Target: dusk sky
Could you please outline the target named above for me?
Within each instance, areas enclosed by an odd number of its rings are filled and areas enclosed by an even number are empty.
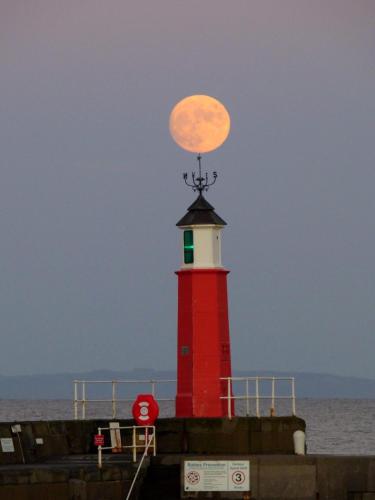
[[[180,232],[175,226],[196,195],[183,184],[182,173],[196,168],[195,156],[179,148],[169,136],[168,117],[175,103],[190,94],[208,94],[223,102],[231,115],[231,135],[221,148],[203,156],[203,169],[218,172],[218,180],[206,197],[228,224],[223,233],[223,264],[231,271],[228,280],[233,369],[305,371],[375,377],[375,0],[147,0],[2,0],[0,8],[0,267],[0,328],[1,334],[0,373],[4,375],[80,371],[104,368],[122,370],[136,368],[175,369],[176,357],[177,270],[181,264]]]

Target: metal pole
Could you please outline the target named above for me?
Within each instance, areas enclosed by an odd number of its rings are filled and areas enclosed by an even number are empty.
[[[116,418],[116,381],[113,380],[112,383],[112,417],[113,419]]]
[[[156,427],[154,426],[152,427],[153,437],[153,456],[156,456]]]
[[[73,402],[74,410],[74,419],[77,420],[78,420],[78,393],[77,380],[74,380],[74,404]]]
[[[137,427],[133,426],[132,442],[133,450],[133,462],[136,462],[137,457],[136,442],[136,428]]]
[[[293,376],[292,381],[292,413],[294,417],[296,414],[296,409],[295,392],[295,380]]]
[[[248,416],[250,415],[250,411],[249,404],[250,403],[249,398],[249,380],[247,377],[246,382],[246,416]]]
[[[275,377],[273,377],[272,380],[272,394],[271,411],[271,416],[273,416],[275,412]]]
[[[227,382],[227,390],[228,408],[228,418],[230,419],[232,418],[231,403],[231,381],[230,377],[228,377]]]
[[[98,468],[101,469],[102,467],[102,447],[100,444],[98,447]],[[101,435],[101,429],[99,426],[98,430],[98,434]]]
[[[148,444],[147,447],[145,451],[142,456],[140,461],[135,475],[131,484],[128,492],[126,498],[126,500],[129,500],[134,486],[136,482],[139,472],[142,466],[144,460],[148,452]]]
[[[86,416],[86,382],[84,381],[82,381],[82,419],[85,420]]]
[[[153,380],[151,380],[151,392],[154,397],[155,397],[155,381]]]
[[[260,417],[259,400],[259,379],[260,378],[256,377],[256,414],[258,418]]]
[[[23,449],[21,441],[19,432],[16,432],[18,438],[19,446],[21,453],[23,465],[24,464],[26,463]]]
[[[149,436],[148,427],[146,427],[145,430],[145,450],[144,450],[145,452],[147,448],[148,450],[149,440]]]

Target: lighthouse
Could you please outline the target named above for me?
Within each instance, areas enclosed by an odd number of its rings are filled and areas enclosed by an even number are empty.
[[[187,174],[184,174],[185,183],[192,188],[198,195],[183,217],[176,224],[181,232],[181,249],[182,261],[180,269],[176,272],[178,279],[178,320],[176,417],[222,417],[228,415],[228,393],[231,394],[231,385],[228,392],[228,380],[231,375],[231,366],[227,287],[227,276],[229,272],[222,266],[221,251],[221,235],[226,223],[215,211],[213,206],[206,200],[204,194],[215,181],[218,174],[213,173],[213,181],[209,183],[207,173],[203,178],[201,170],[201,156],[198,154],[199,175],[192,174],[192,183],[188,182]],[[233,415],[233,405],[231,400],[231,410]]]

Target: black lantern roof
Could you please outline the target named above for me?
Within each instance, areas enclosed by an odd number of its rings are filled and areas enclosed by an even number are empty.
[[[179,227],[183,226],[198,225],[216,225],[223,226],[227,224],[219,215],[215,213],[214,208],[204,197],[202,193],[200,192],[197,198],[192,205],[188,208],[188,212],[175,224]]]

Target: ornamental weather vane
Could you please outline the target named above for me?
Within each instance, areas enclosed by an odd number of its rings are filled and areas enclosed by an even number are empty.
[[[230,130],[230,117],[228,112],[222,103],[212,97],[205,95],[195,95],[184,98],[174,106],[170,115],[169,124],[170,132],[175,142],[182,148],[190,152],[198,154],[197,158],[198,162],[198,174],[191,172],[192,183],[188,182],[188,174],[184,173],[183,178],[187,186],[191,187],[195,191],[199,191],[200,194],[214,184],[217,178],[217,173],[213,171],[213,181],[209,181],[207,171],[203,177],[201,167],[201,153],[206,153],[214,150],[221,146],[227,138]]]
[[[188,175],[186,172],[182,175],[186,185],[192,188],[194,192],[199,191],[199,195],[204,191],[208,191],[209,187],[213,185],[216,181],[217,177],[217,173],[215,170],[213,173],[213,178],[212,182],[209,182],[208,177],[208,173],[206,172],[204,177],[202,176],[201,167],[201,158],[202,158],[200,154],[198,154],[197,159],[198,161],[199,173],[197,178],[196,175],[193,171],[191,175],[192,179],[192,185],[188,181]]]

